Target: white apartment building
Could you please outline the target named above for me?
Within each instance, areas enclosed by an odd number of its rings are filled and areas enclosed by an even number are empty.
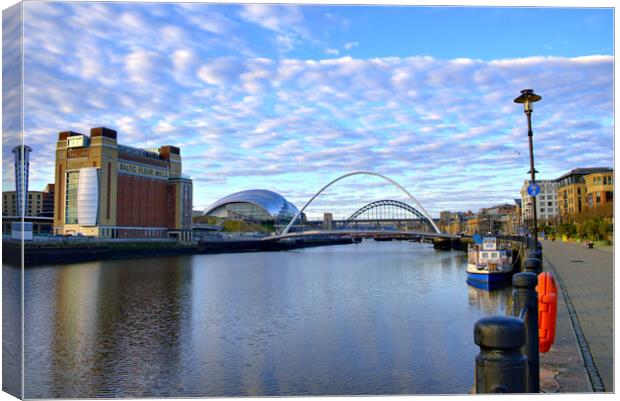
[[[537,218],[539,223],[555,220],[559,213],[557,195],[557,190],[559,183],[554,180],[537,180],[536,182],[542,189],[536,198],[537,206]],[[526,180],[521,188],[522,212],[522,221],[526,222],[533,219],[533,206],[532,197],[528,194],[527,189],[530,184],[530,180]]]

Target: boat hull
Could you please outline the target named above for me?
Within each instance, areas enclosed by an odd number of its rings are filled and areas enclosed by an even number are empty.
[[[510,272],[492,273],[475,273],[467,272],[467,284],[477,288],[485,289],[490,290],[504,287],[511,284],[513,272],[511,270]]]

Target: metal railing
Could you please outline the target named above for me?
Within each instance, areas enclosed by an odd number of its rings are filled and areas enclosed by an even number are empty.
[[[513,301],[512,316],[501,315],[485,317],[478,320],[474,326],[474,341],[480,348],[480,352],[476,358],[475,364],[474,393],[538,393],[540,388],[539,340],[538,323],[538,297],[535,289],[538,281],[538,275],[542,270],[541,259],[530,257],[524,261],[524,272],[515,274],[512,281],[513,289]],[[540,248],[535,251],[530,251],[530,256],[543,256]]]

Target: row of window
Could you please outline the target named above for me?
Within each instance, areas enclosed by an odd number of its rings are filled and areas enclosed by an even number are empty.
[[[167,231],[159,229],[145,229],[141,230],[144,237],[158,237],[156,238],[166,237]],[[108,238],[118,238],[119,236],[119,228],[101,228],[101,236]],[[125,234],[127,230],[123,229],[121,229]],[[140,229],[133,232],[139,233]],[[121,235],[125,235],[122,232]],[[138,236],[137,234],[133,236]]]
[[[596,185],[601,185],[613,184],[612,176],[610,175],[606,175],[604,176],[599,176],[593,177],[593,184]]]

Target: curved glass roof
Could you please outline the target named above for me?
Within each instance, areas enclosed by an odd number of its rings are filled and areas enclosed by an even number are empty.
[[[227,204],[234,203],[250,203],[258,206],[266,210],[276,221],[291,220],[298,212],[297,207],[291,203],[287,201],[284,197],[277,193],[272,191],[261,189],[252,189],[238,192],[228,195],[213,203],[205,210],[204,214],[206,215],[218,208]]]

